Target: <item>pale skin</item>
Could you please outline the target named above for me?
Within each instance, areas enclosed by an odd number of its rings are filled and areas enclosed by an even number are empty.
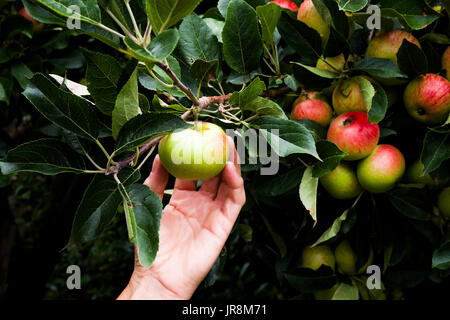
[[[178,299],[185,300],[190,299],[198,286],[212,267],[220,253],[245,202],[245,191],[237,154],[232,138],[227,138],[230,145],[230,155],[229,160],[221,174],[204,182],[197,192],[196,187],[196,181],[176,180],[172,196],[168,205],[164,208],[160,226],[160,246],[154,262],[150,268],[144,268],[135,257],[134,271],[128,284],[117,299],[138,299],[167,300]],[[160,159],[156,155],[151,173],[144,183],[148,186],[162,199],[168,180],[169,175],[161,163]]]

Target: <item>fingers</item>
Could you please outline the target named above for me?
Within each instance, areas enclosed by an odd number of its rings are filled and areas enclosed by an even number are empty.
[[[237,151],[234,143],[234,139],[228,136],[227,135],[227,139],[229,146],[230,153],[229,154],[228,161],[233,163],[235,166],[236,170],[237,170],[239,175],[241,174],[241,170],[240,161],[239,155]]]
[[[163,166],[160,160],[159,155],[157,155],[154,160],[151,173],[150,173],[149,177],[145,180],[144,185],[146,185],[162,199],[164,194],[164,191],[168,182],[169,174]]]

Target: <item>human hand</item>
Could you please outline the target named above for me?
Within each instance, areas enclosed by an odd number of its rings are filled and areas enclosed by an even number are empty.
[[[220,253],[245,202],[245,191],[237,153],[232,139],[228,137],[230,148],[230,158],[221,174],[204,182],[197,192],[196,187],[196,181],[176,180],[172,196],[168,205],[164,208],[160,226],[160,241],[158,253],[152,266],[147,269],[140,265],[136,255],[134,272],[128,285],[118,299],[189,299],[212,267]],[[151,174],[144,183],[162,198],[168,181],[168,174],[157,155],[154,161]]]

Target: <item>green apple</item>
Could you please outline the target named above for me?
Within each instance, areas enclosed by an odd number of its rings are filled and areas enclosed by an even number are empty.
[[[423,163],[418,159],[412,164],[411,164],[407,170],[406,174],[406,178],[407,182],[415,184],[425,184],[430,186],[435,184],[432,178],[428,173],[424,175],[422,175],[422,170],[423,172],[424,167]]]
[[[346,112],[356,111],[365,112],[368,110],[364,99],[364,96],[358,81],[358,77],[342,79],[338,82],[338,84],[333,91],[332,100],[333,107],[337,114],[342,114]]]
[[[357,168],[357,176],[362,188],[372,193],[383,193],[391,190],[402,177],[405,171],[405,160],[403,155],[396,147],[389,145],[378,145],[375,149],[368,157],[360,161]]]
[[[442,217],[446,219],[446,220],[450,220],[450,187],[447,187],[439,194],[438,199],[438,206]]]
[[[341,162],[333,171],[326,175],[321,177],[319,180],[321,184],[333,198],[340,199],[351,199],[356,197],[363,191],[358,181],[355,171],[351,167],[351,166],[343,162]]]
[[[319,269],[323,265],[330,267],[334,272],[335,268],[335,259],[334,254],[330,247],[326,245],[320,245],[314,247],[308,246],[303,249],[301,263],[300,268],[306,268],[311,269],[315,271]]]
[[[328,41],[330,33],[330,29],[326,22],[323,19],[317,9],[316,9],[312,0],[304,0],[300,6],[297,15],[297,19],[301,21],[307,25],[311,28],[316,30],[319,34],[322,40],[323,47]]]
[[[356,254],[352,248],[347,240],[343,240],[335,249],[335,257],[338,270],[341,274],[352,275],[356,274],[356,268],[357,258]]]
[[[191,128],[174,132],[166,136],[160,141],[158,149],[159,154],[162,164],[170,174],[179,179],[186,180],[204,180],[209,179],[217,175],[224,169],[229,153],[229,146],[225,132],[218,126],[214,124],[205,122],[199,122]]]
[[[404,92],[404,103],[407,111],[411,117],[418,121],[428,124],[439,124],[447,120],[450,110],[450,82],[446,79],[436,74],[426,74],[418,77],[409,83]]]
[[[343,53],[335,57],[326,57],[324,62],[323,58],[318,59],[316,66],[316,68],[332,72],[342,71],[344,69],[346,62],[345,56]]]

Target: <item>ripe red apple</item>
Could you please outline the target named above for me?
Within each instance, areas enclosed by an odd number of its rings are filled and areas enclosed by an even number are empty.
[[[34,30],[39,30],[43,28],[44,26],[44,24],[39,22],[32,17],[31,16],[23,6],[19,11],[20,12],[18,13],[26,19],[32,22],[34,26]]]
[[[438,198],[438,206],[442,217],[446,219],[446,220],[450,220],[450,187],[446,187],[448,188],[443,189],[439,195]]]
[[[313,247],[308,246],[303,249],[301,263],[300,268],[306,268],[314,270],[317,270],[323,265],[330,267],[334,272],[335,268],[335,259],[334,254],[330,247],[326,245],[321,245]]]
[[[449,46],[444,53],[442,59],[442,69],[446,71],[446,76],[448,81],[449,80],[450,82],[450,46]]]
[[[229,147],[225,132],[218,126],[214,124],[205,122],[198,122],[196,126],[186,129],[174,132],[166,136],[160,141],[158,149],[159,155],[162,163],[169,173],[178,179],[187,180],[205,180],[213,177],[219,174],[225,166],[229,152]]]
[[[343,162],[341,162],[333,171],[326,175],[321,177],[319,180],[321,184],[333,198],[344,200],[345,199],[351,199],[356,197],[363,191],[358,181],[355,170],[352,169],[350,165]]]
[[[343,240],[335,249],[335,257],[337,266],[340,273],[348,275],[352,275],[356,274],[356,270],[357,256],[350,244],[347,240]]]
[[[361,161],[358,165],[357,170],[357,177],[362,187],[366,190],[372,193],[383,193],[391,190],[402,177],[405,171],[405,160],[403,154],[395,147],[391,145],[378,145],[370,156]]]
[[[404,93],[404,104],[409,114],[415,119],[426,124],[438,124],[446,120],[450,111],[450,82],[444,78],[436,74],[428,74],[420,76],[409,83]]]
[[[397,54],[402,44],[405,39],[410,42],[421,48],[421,46],[417,39],[411,34],[405,31],[399,30],[393,30],[388,32],[382,33],[377,36],[371,40],[366,51],[365,56],[368,57],[382,58],[389,59],[397,63]]]
[[[371,124],[368,120],[368,114],[363,112],[349,112],[341,115],[332,121],[327,134],[327,140],[328,140],[336,144],[340,150],[349,154],[343,160],[359,160],[369,156],[376,147],[378,143],[380,135],[380,130],[378,124]]]
[[[341,79],[338,84],[333,91],[332,100],[333,107],[337,114],[341,114],[347,112],[356,111],[367,112],[367,108],[362,91],[360,85],[358,81],[359,76],[353,78]]]
[[[293,109],[291,113],[291,118],[295,120],[308,119],[316,122],[320,124],[321,126],[326,127],[330,124],[333,113],[332,109],[325,99],[320,93],[316,92],[311,92],[306,95],[302,95],[295,101]]]
[[[344,53],[334,57],[326,57],[324,62],[322,58],[321,58],[317,60],[316,68],[332,72],[342,71],[344,69],[346,61]]]
[[[288,0],[273,0],[275,1],[270,1],[270,3],[274,3],[278,5],[282,8],[290,10],[295,12],[296,11],[298,10],[298,6],[293,2]]]
[[[311,0],[304,0],[300,6],[298,12],[297,19],[301,21],[307,25],[311,28],[316,30],[319,34],[322,40],[324,47],[328,41],[330,33],[330,29],[326,22],[324,21]]]

